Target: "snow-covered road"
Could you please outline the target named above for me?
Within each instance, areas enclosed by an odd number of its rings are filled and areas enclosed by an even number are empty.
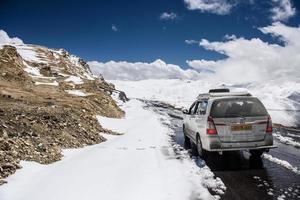
[[[216,194],[224,191],[225,187],[220,179],[214,177],[214,175],[206,165],[200,169],[184,150],[180,159],[176,155],[172,146],[170,134],[172,130],[161,122],[168,123],[168,119],[150,110],[145,110],[143,103],[137,100],[130,100],[121,107],[126,113],[125,119],[114,119],[99,117],[98,118],[103,127],[125,134],[121,136],[109,136],[106,142],[96,145],[74,150],[66,150],[64,153],[65,157],[61,161],[48,165],[42,165],[31,162],[22,162],[23,168],[7,179],[8,183],[0,188],[0,200],[80,200],[85,199],[92,200],[96,199],[115,200],[124,199],[135,200],[161,200],[170,199],[174,200],[195,199],[211,199],[219,197],[210,194],[207,188],[216,191]]]

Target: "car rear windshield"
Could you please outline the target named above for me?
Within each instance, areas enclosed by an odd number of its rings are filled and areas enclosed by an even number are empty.
[[[210,115],[215,118],[225,118],[244,117],[266,116],[268,115],[268,114],[265,108],[261,102],[256,98],[251,97],[253,98],[229,98],[216,100],[213,102]]]

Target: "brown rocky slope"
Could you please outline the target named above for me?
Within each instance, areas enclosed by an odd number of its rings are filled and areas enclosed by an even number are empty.
[[[110,117],[122,117],[124,114],[111,97],[111,93],[116,90],[113,85],[109,84],[101,77],[94,77],[91,73],[87,64],[81,59],[71,55],[64,50],[55,50],[38,46],[21,44],[12,46],[8,45],[0,46],[0,185],[6,182],[2,180],[20,168],[20,160],[34,161],[45,164],[60,160],[62,156],[61,152],[62,148],[76,148],[98,143],[106,140],[101,134],[109,131],[102,128],[95,116],[100,115]]]

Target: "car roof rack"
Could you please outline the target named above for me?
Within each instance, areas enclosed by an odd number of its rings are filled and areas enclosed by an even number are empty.
[[[222,93],[229,92],[231,91],[227,88],[221,88],[217,89],[211,89],[210,88],[209,93]]]
[[[218,92],[214,93],[215,92],[211,93],[207,93],[199,94],[197,98],[198,99],[207,99],[217,97],[222,97],[237,96],[253,96],[250,93],[246,92]]]

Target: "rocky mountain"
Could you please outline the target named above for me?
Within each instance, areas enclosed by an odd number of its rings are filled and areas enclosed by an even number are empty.
[[[115,101],[111,98],[111,94],[115,91],[114,85],[108,83],[101,77],[95,77],[91,72],[86,62],[62,49],[57,50],[35,45],[27,45],[19,41],[3,41],[0,44],[0,185],[5,182],[3,179],[16,171],[20,166],[20,160],[36,161],[43,164],[47,164],[59,160],[62,156],[61,152],[62,148],[75,148],[93,144],[100,143],[106,139],[100,133],[113,133],[110,131],[103,129],[96,119],[96,115],[100,115],[110,117],[121,117],[125,114],[117,105]]]

